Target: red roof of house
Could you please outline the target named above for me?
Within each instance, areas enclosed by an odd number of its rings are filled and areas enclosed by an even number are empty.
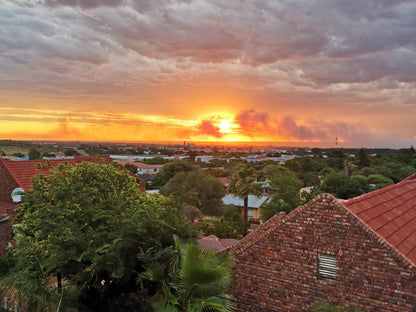
[[[228,185],[230,182],[228,178],[226,177],[218,177],[218,181],[219,179],[220,181],[223,185]]]
[[[342,202],[344,206],[360,219],[371,227],[373,230],[413,263],[416,264],[416,173],[401,182]]]
[[[265,155],[257,155],[256,158],[259,159],[266,159],[269,158]]]
[[[74,166],[83,162],[90,162],[108,164],[112,163],[113,160],[108,156],[76,156],[72,159],[62,159],[38,160],[16,161],[6,161],[0,158],[0,160],[16,182],[23,190],[28,190],[32,188],[32,184],[31,181],[34,176],[41,174],[48,176],[51,170],[55,169],[59,164],[68,164]],[[49,162],[49,166],[47,165]]]

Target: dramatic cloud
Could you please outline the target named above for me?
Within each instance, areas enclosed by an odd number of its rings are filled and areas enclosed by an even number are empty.
[[[235,118],[235,122],[240,126],[241,130],[247,134],[252,133],[259,131],[263,131],[268,130],[268,126],[269,117],[267,113],[263,113],[257,112],[253,109],[251,109],[239,113]]]
[[[120,5],[123,4],[124,0],[44,0],[43,3],[49,6],[76,6],[87,9],[89,8],[93,8],[101,6],[108,6],[115,7]]]
[[[201,120],[200,111],[205,117],[224,112],[233,114],[241,132],[253,139],[260,133],[270,132],[275,135],[312,138],[328,135],[305,126],[306,118],[323,119],[351,125],[367,113],[373,117],[364,124],[370,133],[396,133],[407,140],[415,139],[416,125],[409,116],[416,114],[416,1],[362,0],[341,1],[325,0],[260,1],[222,0],[200,1],[170,0],[0,0],[0,98],[0,105],[36,109],[40,106],[55,109],[92,110],[102,109],[147,114],[155,114]],[[209,120],[199,126],[220,139],[221,134]],[[289,118],[274,116],[294,116]]]
[[[211,120],[202,120],[198,126],[198,131],[199,129],[202,133],[202,135],[208,135],[217,138],[221,138],[222,136],[222,134],[219,127],[215,126]]]

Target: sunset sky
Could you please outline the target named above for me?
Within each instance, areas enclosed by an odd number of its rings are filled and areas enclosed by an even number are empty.
[[[181,0],[0,0],[0,139],[118,141],[203,141],[294,142],[298,145],[333,147],[336,136],[342,147],[416,147],[416,1],[394,0],[209,0],[203,1]]]

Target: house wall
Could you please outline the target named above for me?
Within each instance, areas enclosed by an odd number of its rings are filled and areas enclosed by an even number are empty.
[[[252,211],[252,216],[247,217],[250,219],[251,218],[256,220],[260,220],[261,216],[261,208],[249,208],[247,209]]]
[[[363,224],[340,205],[330,195],[324,194],[307,206],[302,207],[286,217],[282,223],[261,239],[256,242],[257,237],[251,237],[252,245],[246,249],[239,249],[239,245],[231,252],[235,258],[234,272],[237,284],[234,290],[235,298],[239,303],[236,311],[304,311],[316,301],[323,300],[336,305],[354,304],[372,311],[416,311],[416,292],[415,267],[405,265],[394,252],[383,244],[381,238],[376,239]],[[335,281],[318,278],[318,252],[336,256],[337,268]]]
[[[0,201],[11,201],[11,196],[12,190],[18,186],[17,184],[5,167],[2,161],[0,161]]]

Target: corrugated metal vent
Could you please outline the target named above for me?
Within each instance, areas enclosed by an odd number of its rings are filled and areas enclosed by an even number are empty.
[[[318,253],[318,277],[324,279],[335,280],[336,278],[336,257],[332,255]]]

